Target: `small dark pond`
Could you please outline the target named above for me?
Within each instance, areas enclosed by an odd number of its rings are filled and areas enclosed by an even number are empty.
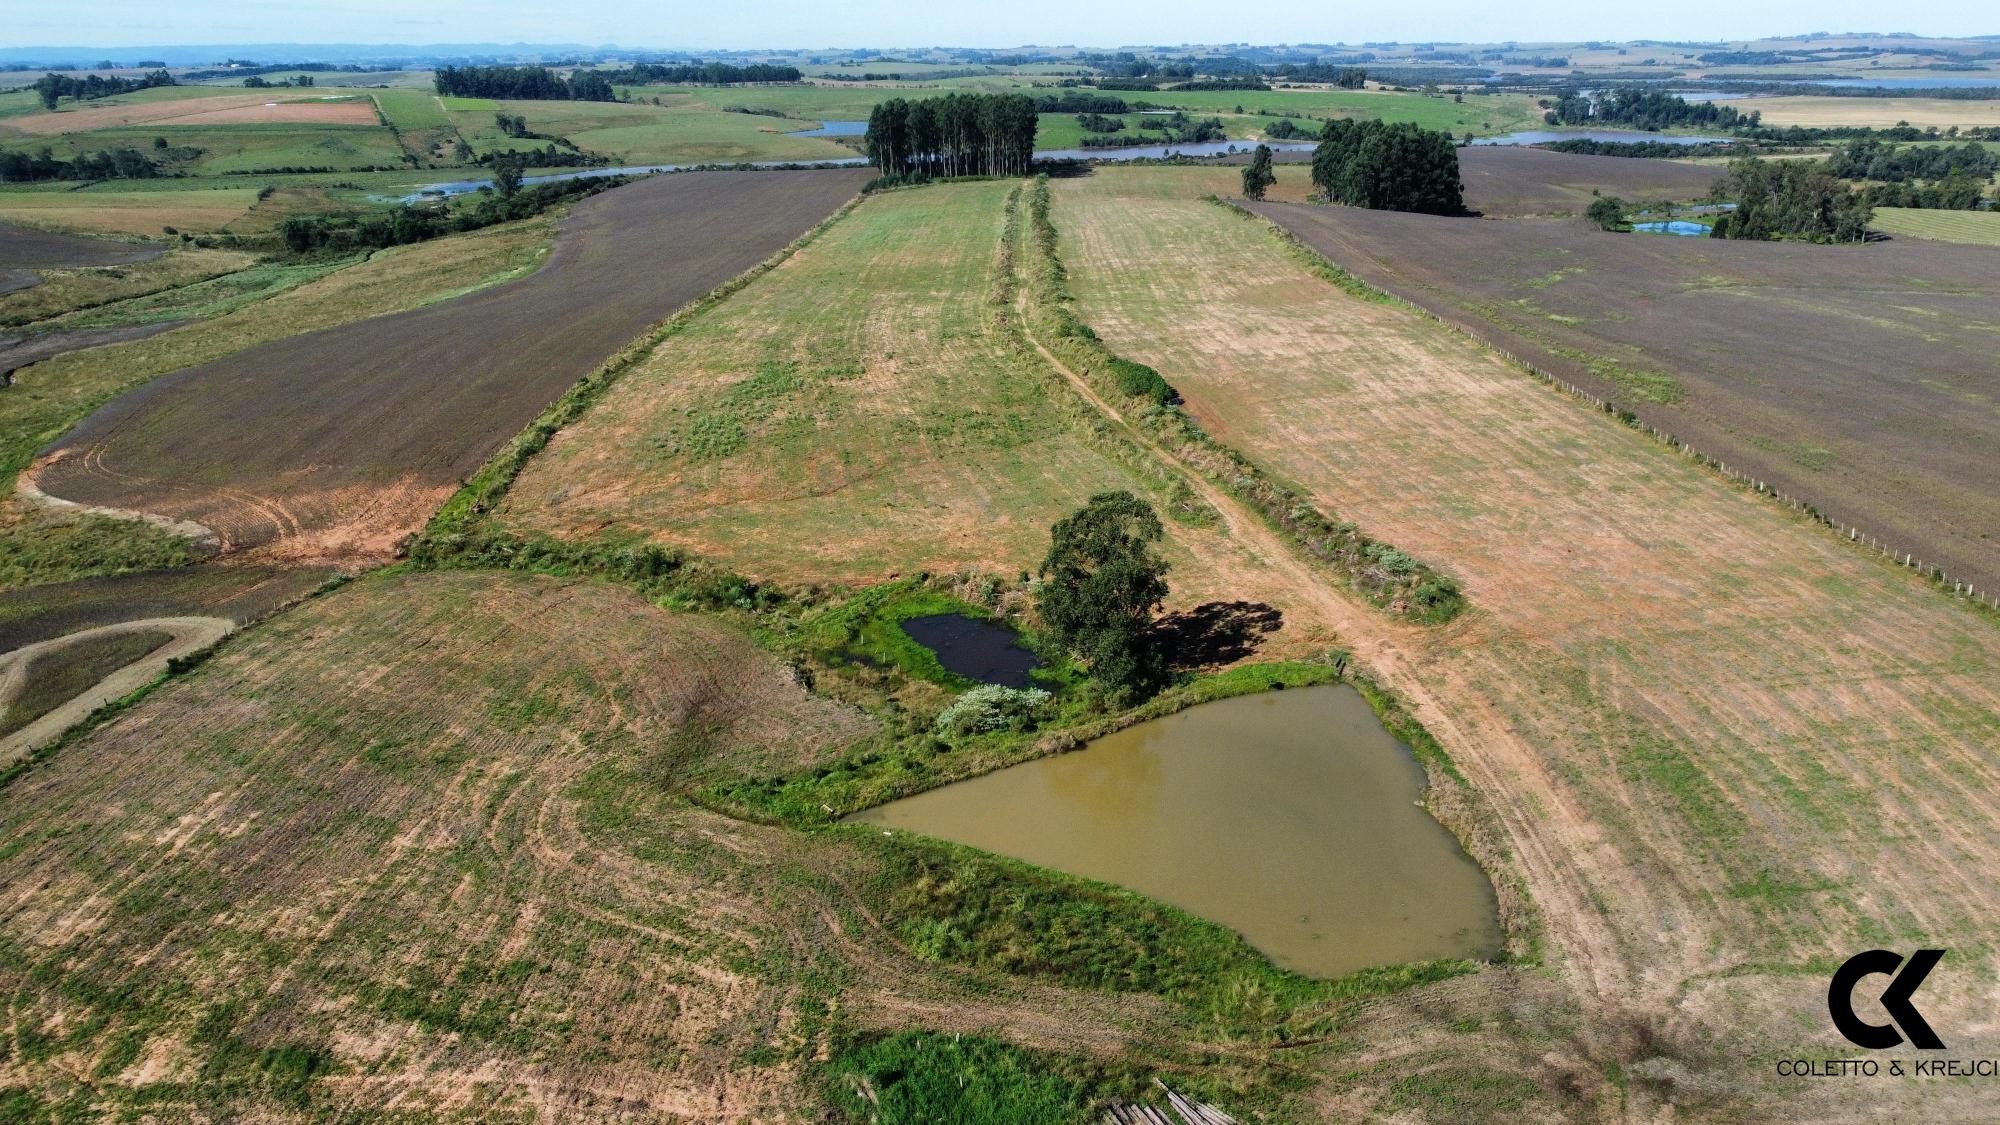
[[[859,137],[865,135],[868,123],[863,120],[827,120],[820,123],[819,128],[795,132],[789,135],[801,137]]]
[[[919,644],[933,651],[947,670],[971,680],[1021,689],[1031,686],[1029,672],[1040,663],[1033,653],[1020,645],[1014,633],[1003,626],[954,614],[939,614],[907,619],[900,623],[904,631]]]

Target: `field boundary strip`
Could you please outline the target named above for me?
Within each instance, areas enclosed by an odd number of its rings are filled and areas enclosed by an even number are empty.
[[[1160,452],[1247,508],[1287,544],[1334,573],[1340,581],[1380,611],[1426,625],[1441,625],[1457,617],[1469,604],[1460,582],[1429,564],[1365,532],[1352,522],[1327,516],[1307,495],[1279,480],[1241,452],[1213,438],[1186,412],[1159,400],[1144,415]],[[1071,309],[1066,283],[1067,272],[1058,252],[1056,230],[1048,216],[1051,200],[1045,176],[1037,182],[1030,206],[1034,251],[1039,259],[1030,287],[1037,308],[1052,320],[1057,345],[1086,353],[1083,374],[1141,372],[1154,385],[1153,396],[1176,393],[1155,370],[1119,357]],[[1136,401],[1148,401],[1150,395],[1121,386],[1107,389]]]
[[[868,193],[856,194],[820,222],[763,261],[723,283],[654,324],[593,371],[585,375],[504,446],[441,507],[416,538],[434,541],[460,531],[491,511],[503,499],[530,458],[542,449],[561,429],[577,419],[629,370],[697,318],[808,246],[856,208]]]
[[[1641,420],[1636,414],[1531,362],[1461,324],[1414,301],[1370,283],[1340,266],[1276,221],[1253,211],[1232,200],[1209,194],[1204,199],[1262,227],[1310,272],[1354,296],[1380,303],[1391,304],[1446,328],[1561,394],[1610,416],[1732,483],[1777,502],[1789,510],[1835,533],[1836,537],[1923,577],[1934,588],[1983,612],[2000,613],[2000,593],[1978,590],[1969,582],[1954,579],[1939,565],[1927,563],[1860,529],[1822,514],[1813,503],[1792,495],[1699,450],[1673,434]]]

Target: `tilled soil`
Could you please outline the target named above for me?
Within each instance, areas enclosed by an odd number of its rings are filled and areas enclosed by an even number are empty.
[[[155,380],[107,405],[52,448],[37,481],[50,494],[77,502],[172,516],[215,528],[226,550],[280,543],[272,555],[294,561],[383,558],[503,442],[573,383],[657,321],[778,250],[855,194],[867,172],[837,171],[678,174],[653,178],[579,203],[564,222],[552,260],[528,279],[451,302],[273,342]]]
[[[0,270],[48,268],[67,268],[129,264],[159,256],[163,252],[161,247],[69,235],[0,224]]]
[[[8,336],[0,334],[0,376],[8,376],[16,370],[66,352],[145,338],[180,326],[177,322],[168,321],[155,324],[69,330],[32,335]]]

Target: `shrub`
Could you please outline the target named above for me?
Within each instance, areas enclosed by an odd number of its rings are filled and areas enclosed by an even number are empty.
[[[1170,384],[1154,369],[1146,365],[1121,358],[1113,358],[1109,363],[1109,368],[1122,392],[1128,395],[1146,398],[1160,405],[1168,405],[1179,397]]]
[[[986,685],[968,690],[939,716],[936,722],[937,732],[948,737],[960,737],[1003,730],[1024,730],[1029,728],[1051,697],[1049,692],[1039,689],[1016,689],[999,685]]]

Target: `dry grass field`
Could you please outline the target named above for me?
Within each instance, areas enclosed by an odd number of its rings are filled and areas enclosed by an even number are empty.
[[[1759,98],[1733,103],[1746,112],[1752,109],[1760,111],[1764,125],[1820,127],[1850,126],[1884,128],[1906,123],[1919,128],[1934,126],[1939,128],[2000,125],[2000,102],[1985,100],[1819,96],[1806,95]]]
[[[43,490],[67,500],[191,519],[216,531],[226,550],[280,544],[276,552],[297,560],[381,560],[496,449],[573,383],[656,321],[779,249],[855,192],[864,173],[691,174],[656,178],[592,198],[573,207],[547,266],[522,281],[383,319],[301,335],[298,324],[285,337],[150,381],[89,417],[51,450],[36,475]]]
[[[365,100],[328,100],[339,95],[299,95],[289,92],[223,93],[203,90],[201,94],[167,99],[128,96],[6,118],[4,129],[37,137],[136,126],[167,126],[293,122],[319,124],[377,124],[373,106]]]
[[[1459,575],[1476,609],[1434,634],[1390,625],[1354,607],[1338,625],[1360,660],[1412,700],[1418,715],[1498,811],[1546,928],[1546,973],[1571,999],[1524,1008],[1511,991],[1546,979],[1536,970],[1506,970],[1384,1002],[1352,1029],[1361,1041],[1314,1095],[1329,1117],[1384,1114],[1411,1081],[1430,1081],[1439,1121],[1493,1105],[1492,1090],[1516,1089],[1511,1118],[1552,1111],[1663,1120],[1675,1105],[1691,1116],[1845,1118],[1921,1111],[1928,1120],[1987,1120],[1997,1103],[1984,1085],[1778,1079],[1775,1059],[1850,1054],[1825,1017],[1826,973],[1853,952],[1879,945],[1952,950],[1925,988],[1924,1009],[1958,1058],[2000,1054],[1989,1002],[2000,976],[1991,846],[2000,833],[2000,624],[1606,417],[1556,394],[1467,341],[1399,307],[1361,300],[1313,277],[1258,223],[1202,201],[1166,197],[1141,169],[1058,182],[1055,214],[1083,315],[1117,351],[1159,368],[1213,432],[1376,534]],[[1540,1054],[1526,1065],[1452,1029],[1464,1020]]]
[[[196,126],[243,124],[378,125],[375,104],[363,96],[321,95],[308,97],[286,96],[269,97],[256,103],[215,108],[154,122],[158,124]]]
[[[1982,589],[2000,593],[2000,462],[1984,452],[2000,439],[2000,356],[1990,344],[2000,321],[2000,250],[1904,241],[1840,247],[1607,233],[1581,222],[1472,222],[1347,208],[1265,209],[1357,275],[1405,297],[1616,403],[1707,454]]]
[[[679,795],[708,777],[802,765],[869,730],[864,716],[801,691],[782,668],[729,628],[662,612],[612,586],[463,575],[372,580],[277,620],[0,794],[0,980],[9,1053],[0,1062],[0,1086],[31,1085],[53,1109],[223,1117],[301,1113],[308,1081],[318,1080],[321,1112],[501,1120],[637,1117],[743,1121],[802,1117],[797,1077],[856,951],[891,955],[847,938],[827,896],[843,872],[837,849],[815,870],[786,868],[797,846],[786,834],[693,809]]]
[[[943,186],[871,197],[779,268],[671,337],[529,463],[511,492],[501,519],[513,527],[573,538],[607,531],[681,546],[754,578],[785,584],[869,584],[900,575],[979,569],[1008,578],[1039,565],[1050,525],[1094,492],[1122,487],[1163,498],[1178,474],[1140,475],[1130,466],[1146,457],[1109,430],[1010,326],[1016,255],[1001,257],[1010,182]],[[1239,599],[1268,601],[1288,616],[1281,648],[1325,646],[1314,600],[1268,552],[1210,529],[1169,523],[1175,606]]]
[[[257,203],[255,186],[173,190],[60,192],[40,191],[0,192],[0,220],[32,227],[56,228],[94,234],[121,234],[158,238],[167,226],[193,233],[215,232],[242,218]]]

